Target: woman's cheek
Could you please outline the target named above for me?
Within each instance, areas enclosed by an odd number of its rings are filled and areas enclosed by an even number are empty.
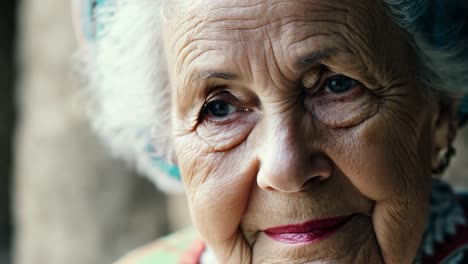
[[[363,195],[375,201],[380,201],[397,197],[403,198],[409,193],[405,192],[412,188],[423,191],[424,189],[417,186],[422,182],[428,182],[423,177],[430,177],[430,172],[421,168],[419,164],[426,164],[422,157],[427,156],[418,149],[419,144],[430,145],[430,142],[422,141],[422,138],[412,136],[412,130],[409,125],[387,119],[382,114],[383,110],[370,119],[358,126],[350,128],[346,131],[337,131],[332,134],[334,147],[330,147],[330,154],[336,164]]]
[[[211,168],[202,171],[200,177],[204,177],[206,180],[198,186],[194,186],[197,190],[190,190],[194,194],[190,200],[192,211],[196,226],[200,229],[203,234],[207,236],[209,241],[219,241],[228,238],[237,232],[242,218],[246,210],[252,186],[255,182],[255,178],[252,174],[254,164],[250,163],[246,160],[241,159],[242,155],[237,153],[242,151],[235,151],[229,154],[224,154],[222,158],[216,159],[218,164],[214,168],[213,165],[205,164]]]
[[[430,146],[430,122],[423,116],[406,116],[406,113],[399,112],[395,109],[388,109],[383,105],[375,116],[356,127],[333,133],[334,151],[331,155],[337,165],[349,179],[354,187],[363,195],[374,201],[372,216],[373,228],[382,254],[387,263],[409,263],[419,244],[424,228],[430,189],[430,157],[422,146]],[[419,120],[421,123],[411,123],[406,120]]]
[[[178,160],[180,169],[187,192],[193,222],[208,243],[216,243],[227,239],[237,232],[242,216],[246,209],[252,185],[255,181],[255,164],[251,162],[247,148],[244,141],[248,136],[249,129],[245,126],[232,127],[227,133],[231,136],[222,135],[208,130],[203,131],[200,126],[197,131],[178,140]]]

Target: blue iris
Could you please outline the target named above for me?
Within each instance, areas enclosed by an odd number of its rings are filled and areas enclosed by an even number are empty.
[[[351,78],[341,75],[330,76],[326,81],[326,88],[328,88],[331,92],[336,93],[341,93],[345,92],[350,89],[357,84],[357,81]]]
[[[220,118],[225,117],[234,112],[238,109],[233,105],[225,101],[221,100],[213,100],[215,101],[208,102],[205,107],[205,112],[206,112],[212,116]]]

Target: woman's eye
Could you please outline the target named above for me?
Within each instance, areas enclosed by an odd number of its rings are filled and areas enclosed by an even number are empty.
[[[204,107],[204,113],[208,114],[213,117],[218,118],[223,118],[237,111],[237,107],[226,101],[222,100],[213,100],[215,101],[208,102]]]
[[[349,90],[353,87],[358,83],[357,81],[351,78],[347,77],[343,75],[337,75],[326,78],[325,89],[331,91],[329,92],[340,94],[338,93],[343,93]]]

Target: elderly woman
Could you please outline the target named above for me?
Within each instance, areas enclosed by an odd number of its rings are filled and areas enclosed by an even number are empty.
[[[468,6],[465,1],[395,0],[164,0],[96,0],[76,3],[80,11],[80,26],[85,44],[81,55],[88,72],[90,91],[94,96],[95,126],[114,149],[116,154],[134,162],[164,189],[175,190],[180,177],[186,192],[193,224],[198,232],[191,230],[176,234],[129,255],[121,263],[443,263],[468,263],[468,230],[466,197],[454,194],[449,186],[433,176],[443,172],[454,152],[452,144],[458,128],[467,120],[468,106],[463,94],[468,92]]]

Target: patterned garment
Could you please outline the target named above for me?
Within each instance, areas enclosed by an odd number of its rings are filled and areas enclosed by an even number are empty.
[[[415,263],[428,264],[434,263],[453,264],[457,264],[468,263],[468,227],[467,223],[468,211],[468,192],[464,191],[458,191],[454,192],[448,184],[439,180],[433,180],[430,206],[431,204],[428,225],[417,257]]]
[[[200,260],[202,255],[205,250],[205,244],[201,239],[197,232],[194,228],[190,228],[177,232],[159,240],[154,243],[132,252],[115,264],[201,264]]]
[[[468,192],[464,191],[460,191],[454,192],[448,184],[434,178],[432,186],[432,192],[430,200],[430,212],[428,224],[415,264],[431,264],[435,263],[450,264],[459,264],[468,263]],[[161,263],[168,264],[213,264],[214,257],[212,252],[207,248],[196,231],[192,228],[180,231],[142,249],[136,251],[116,264],[157,264]]]

